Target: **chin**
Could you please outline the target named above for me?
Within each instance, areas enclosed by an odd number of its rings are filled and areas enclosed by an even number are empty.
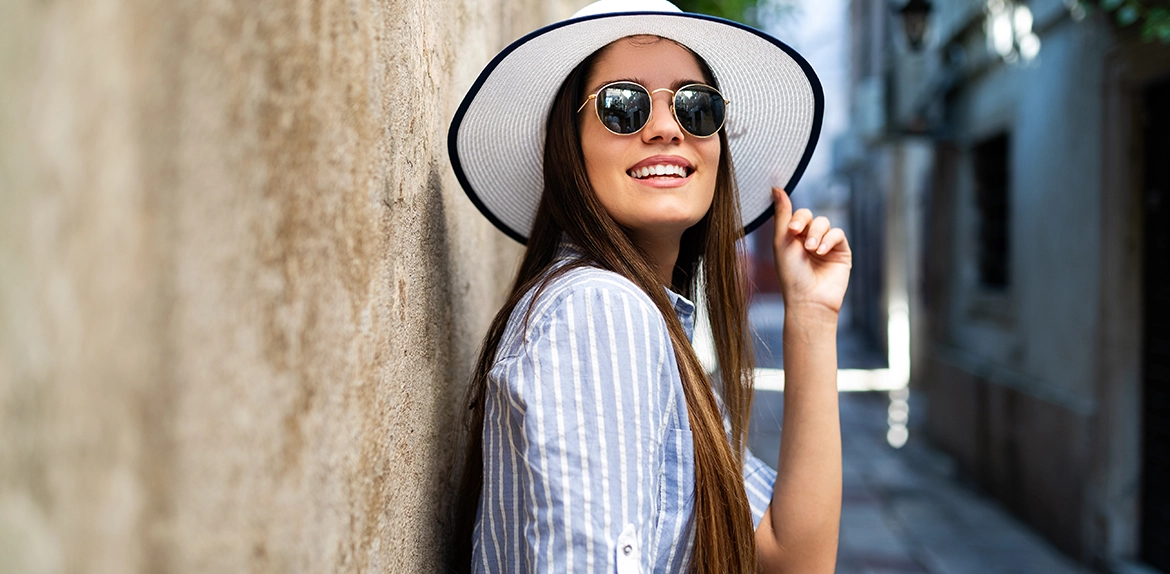
[[[657,235],[681,235],[684,231],[697,224],[702,219],[702,215],[696,216],[691,215],[681,216],[675,217],[658,217],[652,220],[640,222],[637,228],[643,230],[652,232]]]

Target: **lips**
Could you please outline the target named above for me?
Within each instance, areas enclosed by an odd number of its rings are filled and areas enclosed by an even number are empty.
[[[684,179],[694,172],[692,164],[684,158],[677,156],[666,156],[660,155],[644,159],[627,170],[627,175],[635,179],[643,180]]]

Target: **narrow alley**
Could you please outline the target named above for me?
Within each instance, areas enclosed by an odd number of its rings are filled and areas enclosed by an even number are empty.
[[[1012,574],[1069,574],[1087,572],[985,494],[959,469],[952,458],[932,446],[914,429],[918,403],[906,390],[885,392],[841,392],[840,399],[843,451],[843,503],[837,573],[842,574]],[[772,465],[779,448],[784,392],[767,388],[766,382],[755,396],[749,443],[753,452]],[[782,307],[775,302],[767,301],[753,305],[752,320],[757,336],[756,352],[762,367],[780,367]],[[843,370],[880,368],[881,356],[852,331],[841,330],[839,364]],[[908,404],[900,398],[909,398],[909,438],[901,448],[891,447],[889,438],[892,403]]]

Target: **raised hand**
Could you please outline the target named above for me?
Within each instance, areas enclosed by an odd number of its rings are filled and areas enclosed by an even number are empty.
[[[786,308],[791,309],[807,306],[839,313],[848,282],[852,261],[852,252],[842,229],[831,227],[830,221],[824,216],[814,217],[810,210],[803,208],[793,213],[791,200],[784,190],[772,188],[775,207],[775,233],[773,241],[775,263]]]

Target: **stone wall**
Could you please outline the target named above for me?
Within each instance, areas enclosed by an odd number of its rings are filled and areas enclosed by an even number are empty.
[[[479,69],[507,42],[578,7],[571,0],[502,0],[257,2],[130,0],[54,1],[12,0],[0,7],[0,573],[103,572],[435,572],[446,539],[443,519],[454,475],[457,404],[479,339],[500,301],[521,249],[484,221],[457,187],[446,156],[446,123]]]

